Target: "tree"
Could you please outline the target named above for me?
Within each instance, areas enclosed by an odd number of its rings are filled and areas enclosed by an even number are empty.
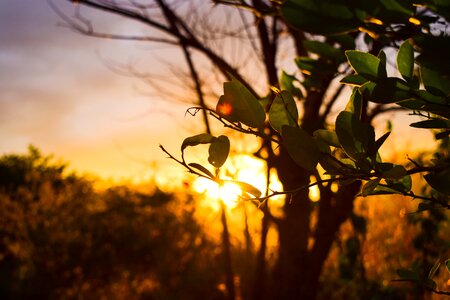
[[[253,25],[244,24],[243,34],[247,36],[264,68],[266,87],[262,96],[243,74],[243,70],[229,62],[217,49],[208,45],[204,27],[200,27],[173,3],[158,0],[146,5],[132,1],[124,4],[112,1],[79,0],[79,4],[137,21],[163,33],[167,39],[159,36],[120,36],[95,32],[88,22],[78,23],[62,15],[70,27],[86,35],[174,44],[182,49],[197,93],[199,106],[189,111],[193,113],[201,112],[207,125],[209,115],[236,131],[260,137],[261,146],[255,155],[266,160],[268,172],[275,169],[285,191],[265,196],[246,183],[238,183],[251,200],[263,201],[262,209],[265,215],[262,225],[266,229],[269,222],[277,228],[279,239],[279,249],[277,261],[273,271],[273,284],[270,288],[275,299],[316,299],[321,269],[340,226],[351,214],[355,196],[382,193],[399,193],[423,199],[422,209],[436,204],[448,208],[448,192],[445,186],[449,176],[448,157],[443,157],[434,165],[406,167],[382,161],[377,152],[390,133],[376,139],[371,122],[376,116],[387,111],[408,110],[429,118],[413,126],[439,129],[437,138],[447,139],[449,131],[448,70],[445,66],[449,47],[444,25],[449,21],[449,5],[436,1],[422,1],[420,7],[407,1],[366,1],[356,4],[350,1],[327,1],[289,0],[283,2],[258,0],[246,1],[213,1],[217,4],[236,6],[241,16],[253,17]],[[190,137],[183,142],[181,159],[167,154],[194,174],[222,183],[219,172],[228,155],[229,141],[226,136],[212,136],[210,127],[206,126],[206,133]],[[201,82],[191,55],[193,50],[203,55],[227,81],[224,85],[224,92],[215,108],[210,108],[204,100]],[[295,61],[301,74],[291,75],[277,69],[277,55],[286,40],[282,36],[287,36],[297,57]],[[187,163],[182,152],[186,147],[210,143],[209,160],[215,171],[211,172],[205,166]],[[435,195],[428,197],[412,194],[410,174],[427,173],[424,178],[436,190]],[[387,76],[386,67],[387,56],[381,50],[387,47],[398,48],[401,42],[397,62],[402,79]],[[335,122],[330,118],[344,87],[339,82],[355,87],[346,109],[339,114]],[[285,201],[283,218],[276,218],[270,212],[270,197],[280,193],[289,195]],[[262,299],[267,285],[263,276],[256,278],[255,299]],[[313,207],[307,188],[316,184],[320,191],[320,201]],[[260,270],[264,270],[264,242],[260,248]],[[414,72],[414,61],[420,63],[420,79]],[[414,47],[420,55],[414,60]],[[317,221],[312,226],[312,217],[317,216]],[[354,49],[367,49],[368,54]],[[327,173],[322,173],[319,164]]]

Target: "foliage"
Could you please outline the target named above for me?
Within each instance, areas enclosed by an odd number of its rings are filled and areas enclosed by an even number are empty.
[[[113,187],[103,192],[94,191],[91,183],[78,176],[64,174],[64,166],[52,161],[50,157],[44,157],[34,148],[26,155],[5,155],[0,158],[0,176],[5,179],[0,182],[0,299],[73,299],[77,298],[140,299],[148,298],[169,299],[223,299],[222,293],[216,288],[222,280],[220,259],[215,254],[215,246],[205,234],[195,218],[195,206],[190,196],[184,201],[183,210],[179,209],[181,198],[157,190],[150,194],[133,191],[125,187]]]
[[[316,183],[336,181],[344,185],[360,180],[364,182],[359,195],[400,194],[421,199],[420,209],[424,210],[431,206],[439,206],[446,209],[450,208],[449,201],[450,163],[448,153],[437,149],[436,159],[423,166],[411,160],[413,167],[383,161],[379,153],[380,148],[389,136],[389,131],[376,140],[374,127],[367,121],[367,107],[373,103],[380,105],[394,104],[411,114],[421,116],[424,120],[410,125],[417,128],[434,129],[436,139],[448,143],[450,132],[450,76],[448,68],[441,67],[447,65],[448,55],[430,55],[435,51],[439,53],[450,52],[450,42],[444,26],[448,26],[450,5],[440,2],[424,1],[419,8],[406,1],[364,1],[358,4],[342,1],[286,0],[280,7],[281,15],[291,26],[314,35],[325,35],[325,42],[312,39],[303,41],[304,48],[315,56],[300,56],[295,61],[303,76],[303,81],[282,72],[280,86],[286,90],[279,91],[276,87],[267,112],[269,125],[277,134],[269,135],[261,129],[267,118],[263,113],[263,101],[258,102],[247,87],[234,79],[224,84],[224,95],[220,97],[216,110],[209,113],[226,126],[238,131],[268,139],[286,150],[294,162],[302,168],[311,172],[319,172],[318,165],[325,170],[324,176],[329,177]],[[339,73],[345,61],[354,72],[343,77],[340,83],[354,87],[345,111],[339,113],[334,124],[334,130],[319,129],[312,132],[299,116],[293,96],[302,101],[302,93],[295,87],[294,81],[309,93],[321,87],[321,83],[328,77]],[[369,53],[355,49],[354,32],[362,32],[368,44],[378,42],[381,46],[378,53]],[[433,192],[428,195],[416,195],[412,190],[412,174],[421,173]],[[387,46],[398,46],[395,71],[402,77],[388,76],[387,57],[383,49]],[[406,272],[399,271],[401,278],[419,280]],[[276,192],[266,197],[255,196],[252,200],[265,200],[280,193]],[[347,250],[354,248],[354,240],[347,240]],[[311,185],[299,187],[286,192],[295,193]],[[438,293],[437,287],[426,282],[425,286]],[[429,275],[425,280],[432,280]]]

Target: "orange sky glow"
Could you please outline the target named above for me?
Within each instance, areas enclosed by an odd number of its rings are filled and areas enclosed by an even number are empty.
[[[166,46],[90,38],[80,35],[58,25],[59,19],[45,2],[30,0],[5,0],[0,3],[0,111],[0,154],[15,152],[25,152],[28,145],[33,144],[47,154],[53,153],[56,157],[68,162],[71,169],[84,174],[90,174],[117,182],[123,181],[142,182],[152,180],[163,185],[173,184],[174,180],[181,182],[185,172],[173,162],[157,147],[161,144],[174,155],[178,155],[182,140],[186,137],[203,131],[200,117],[185,116],[185,111],[190,105],[181,101],[188,97],[176,88],[173,92],[179,94],[180,103],[168,102],[139,79],[114,72],[115,66],[126,65],[136,65],[153,74],[164,74],[169,77],[167,61],[176,61],[180,54]],[[429,132],[408,131],[409,117],[404,115],[399,122],[394,122],[394,132],[382,149],[387,155],[404,152],[405,147],[410,151],[433,146]],[[265,192],[264,171],[258,161],[237,157],[232,159],[225,165],[237,180],[247,181]],[[137,25],[114,19],[107,19],[105,25],[118,31],[126,32]],[[385,116],[379,120],[377,137],[384,133],[385,122],[393,116]],[[207,184],[201,186],[195,181],[194,186],[200,193]],[[89,12],[89,16],[102,19],[101,15]],[[232,151],[238,148],[232,139]],[[70,11],[70,7],[65,3],[62,8]],[[402,142],[393,144],[393,140]]]

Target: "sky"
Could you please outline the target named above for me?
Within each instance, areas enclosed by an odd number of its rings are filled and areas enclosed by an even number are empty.
[[[158,147],[162,143],[168,150],[176,154],[183,139],[188,136],[203,131],[199,122],[184,116],[189,105],[165,101],[162,95],[154,92],[143,82],[132,76],[125,76],[114,71],[120,65],[134,66],[143,71],[170,77],[173,65],[177,66],[180,53],[165,46],[126,41],[107,40],[84,36],[59,25],[61,21],[45,0],[0,0],[0,154],[24,152],[30,144],[69,163],[71,169],[83,174],[94,174],[106,179],[143,181],[152,178],[166,183],[183,171],[172,162],[167,160],[166,155]],[[421,146],[433,144],[429,133],[408,130],[408,124],[414,121],[404,116],[402,122],[394,124],[394,131],[384,148],[390,148],[393,152],[409,149],[419,141]],[[118,33],[143,32],[139,25],[87,10],[82,10],[85,15],[90,18],[99,29]],[[54,0],[62,10],[71,15],[74,10],[73,5],[64,0]],[[172,85],[170,90],[180,101],[185,96]],[[378,126],[377,135],[383,134],[384,126]],[[393,116],[386,116],[378,122],[384,122]]]
[[[154,175],[152,168],[157,164],[161,167],[174,167],[164,159],[166,158],[157,145],[162,144],[170,149],[177,150],[182,140],[194,125],[183,119],[187,105],[168,104],[161,96],[150,93],[150,89],[136,78],[119,74],[110,69],[120,64],[144,65],[150,63],[153,73],[164,73],[164,64],[154,60],[163,51],[171,51],[160,46],[144,46],[135,42],[125,42],[100,39],[83,36],[59,25],[60,19],[51,9],[45,0],[0,0],[0,154],[25,152],[29,144],[36,146],[45,154],[52,154],[68,162],[71,168],[82,173],[96,174],[104,178],[119,180],[131,179],[142,180]],[[87,16],[102,23],[105,28],[117,29],[117,32],[135,29],[135,25],[112,19],[102,20],[102,15],[86,12]],[[74,9],[64,1],[56,1],[65,12],[72,13]]]

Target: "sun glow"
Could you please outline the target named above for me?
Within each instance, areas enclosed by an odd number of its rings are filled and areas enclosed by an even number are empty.
[[[226,175],[221,178],[225,180],[245,182],[252,185],[258,189],[264,194],[266,187],[266,171],[264,162],[246,155],[238,155],[229,159],[226,165],[226,169],[221,172]],[[198,178],[194,181],[192,186],[195,192],[203,194],[208,198],[212,200],[217,200],[211,202],[214,207],[219,207],[219,199],[223,201],[227,207],[232,208],[236,206],[241,200],[239,196],[243,193],[238,185],[228,181],[219,186],[216,182],[203,178]],[[273,183],[270,188],[279,189],[281,186],[275,176],[271,176]]]

